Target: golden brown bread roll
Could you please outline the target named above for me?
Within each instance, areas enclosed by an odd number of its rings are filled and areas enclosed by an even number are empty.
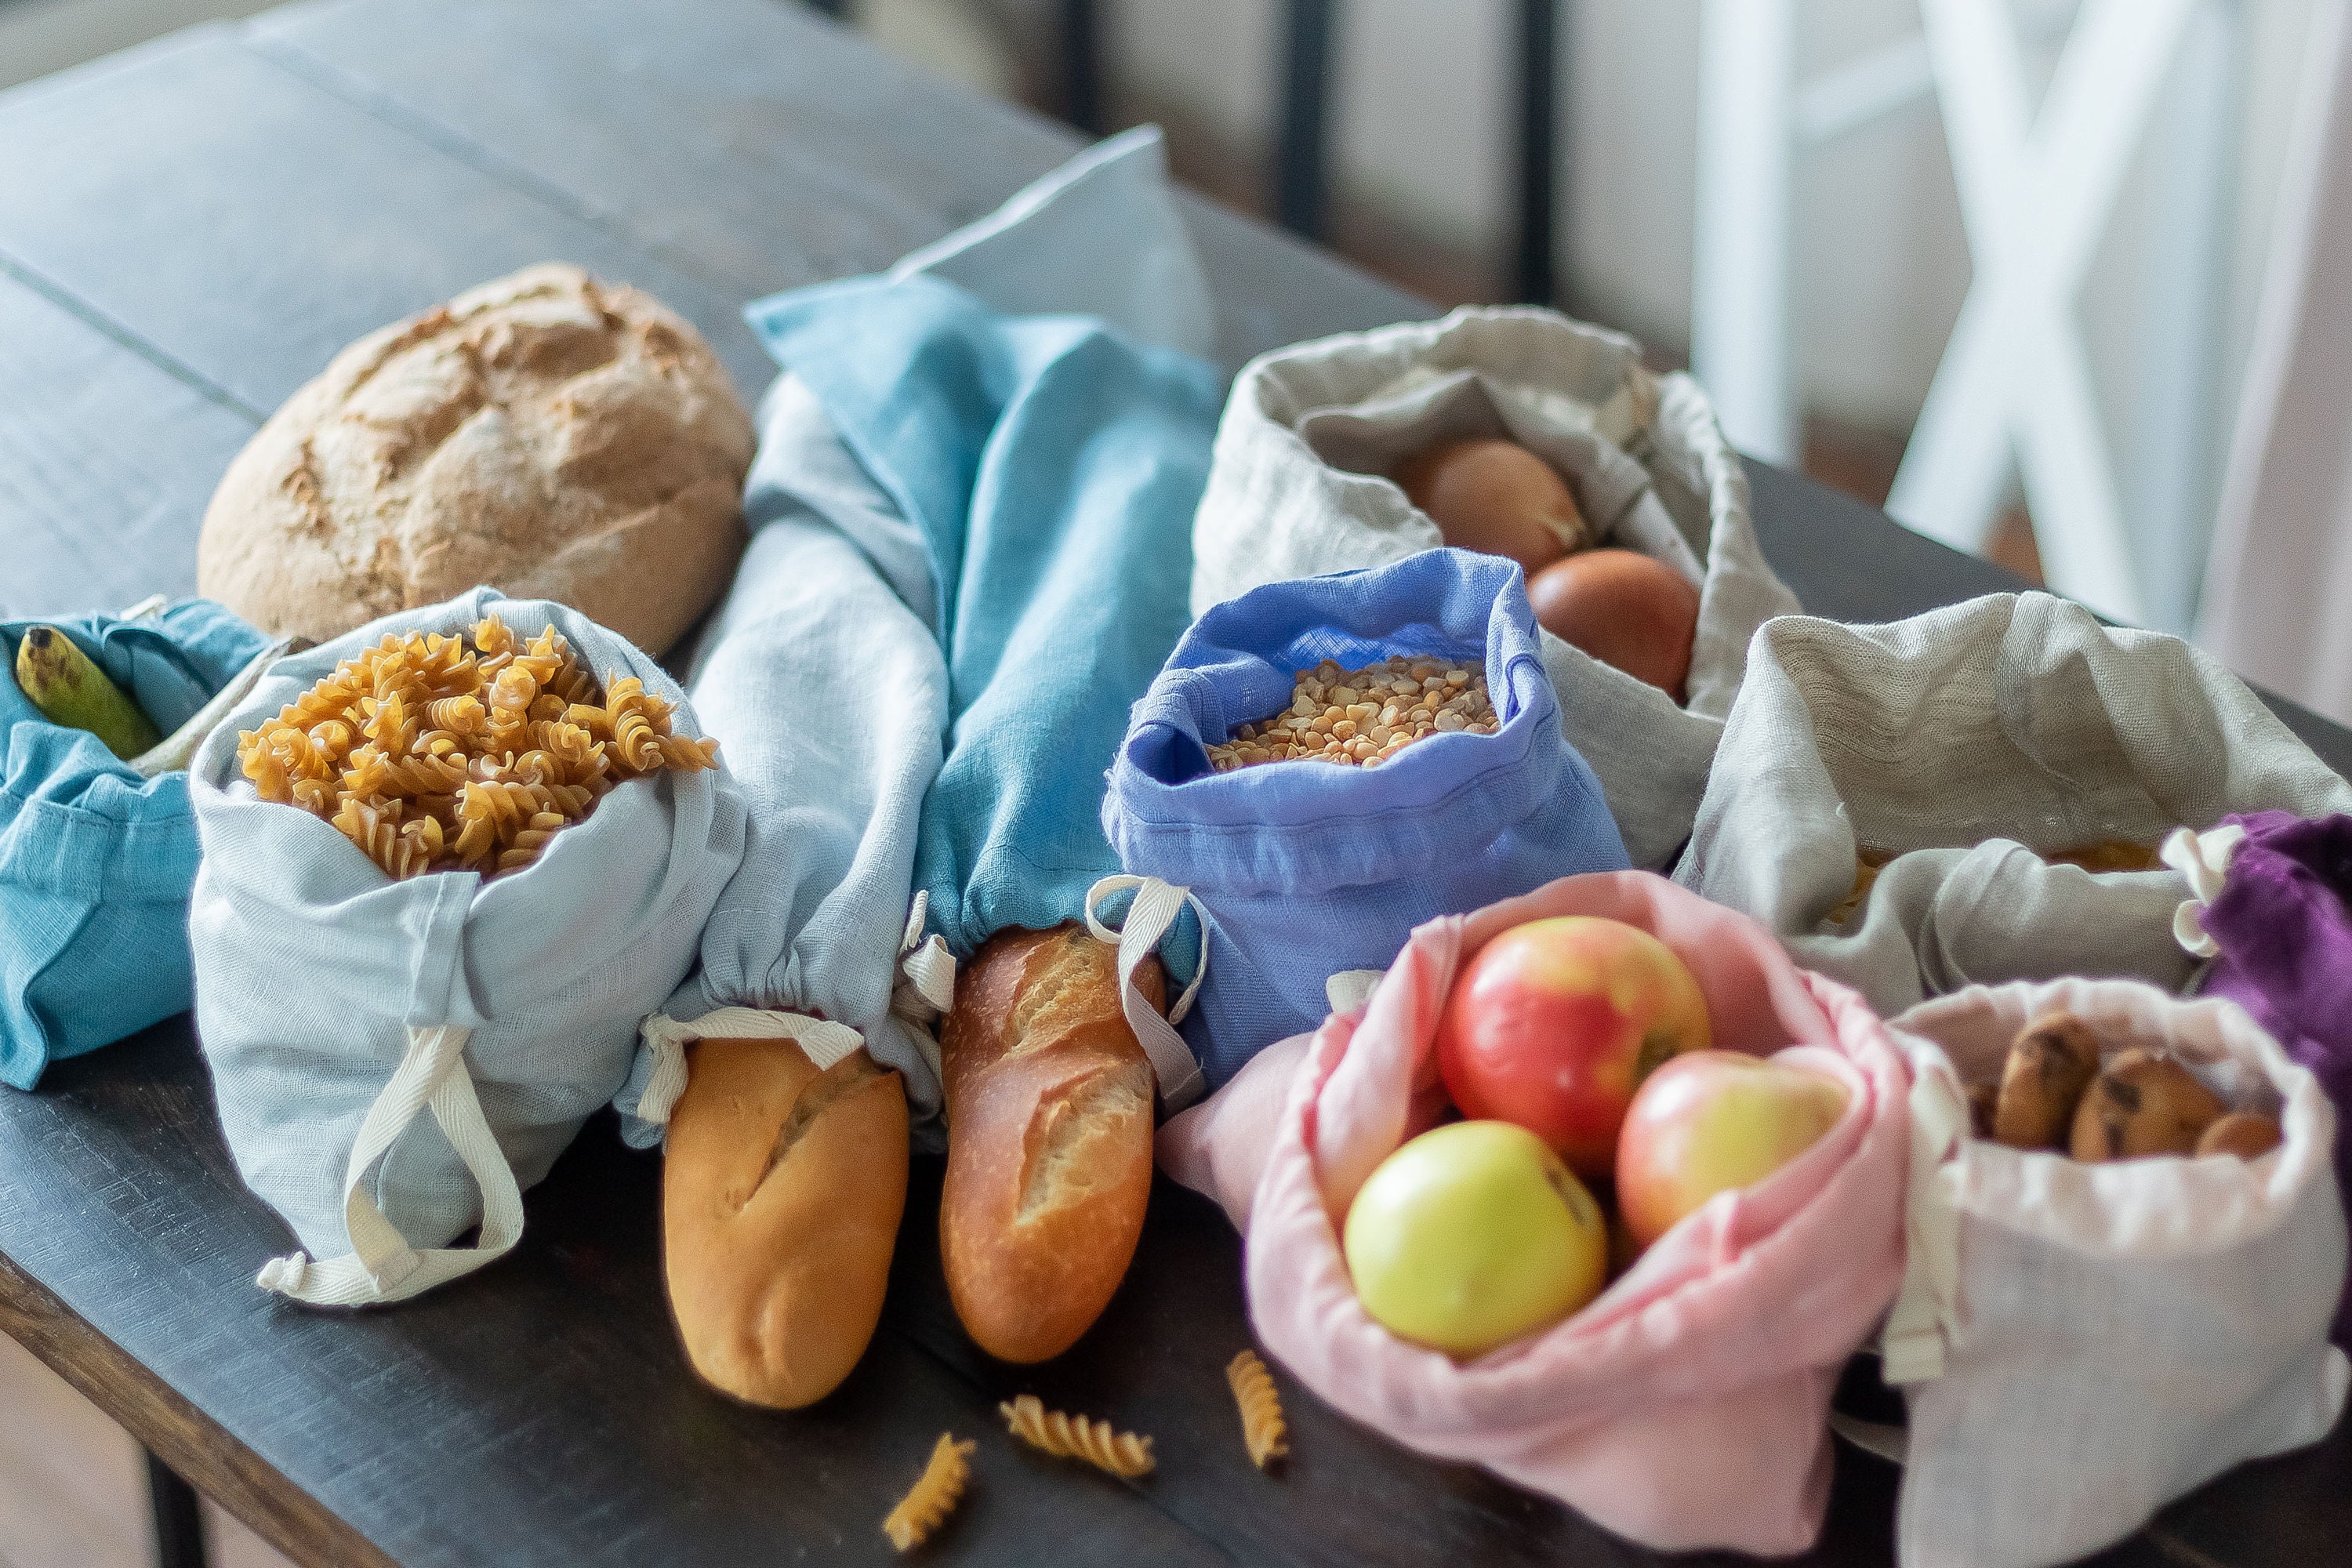
[[[2276,1118],[2252,1112],[2230,1112],[2211,1123],[2200,1137],[2194,1152],[2199,1156],[2231,1154],[2245,1160],[2256,1159],[2278,1147],[2283,1141],[2283,1131]]]
[[[1007,931],[987,941],[962,969],[940,1034],[949,1145],[940,1226],[944,1272],[956,1311],[975,1342],[992,1355],[1013,1363],[1043,1362],[1068,1348],[1097,1319],[1123,1277],[1140,1232],[1151,1176],[1154,1080],[1149,1060],[1120,1010],[1116,950],[1073,923],[1047,931]],[[1139,967],[1135,982],[1156,1008],[1164,1008],[1164,983],[1155,960]]]
[[[2098,1039],[2082,1021],[2070,1013],[2059,1012],[2033,1020],[2018,1037],[2007,1057],[1993,1114],[1993,1137],[2001,1143],[2022,1150],[2058,1150],[2068,1145],[2081,1100],[2101,1068]]]
[[[689,1047],[688,1086],[671,1112],[664,1181],[666,1273],[672,1311],[691,1365],[712,1386],[751,1404],[780,1408],[805,1406],[831,1392],[854,1368],[878,1321],[906,1192],[909,1129],[902,1083],[860,1048],[823,1072],[790,1040],[715,1038]]]
[[[2204,1130],[2227,1112],[2227,1106],[2176,1060],[2134,1047],[2115,1057],[2084,1092],[2073,1126],[2071,1153],[2078,1162],[2095,1163],[2154,1155],[2192,1153]]]

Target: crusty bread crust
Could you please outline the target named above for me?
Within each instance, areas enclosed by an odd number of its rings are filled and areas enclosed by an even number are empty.
[[[727,584],[746,541],[740,506],[754,432],[724,368],[693,327],[640,289],[601,284],[576,267],[544,263],[490,282],[352,343],[277,411],[230,465],[207,510],[198,544],[197,588],[268,631],[327,640],[382,615],[441,601],[479,584],[569,605],[655,654],[667,650]]]
[[[822,1074],[789,1039],[706,1039],[689,1047],[689,1082],[671,1112],[664,1179],[665,1269],[671,1309],[690,1364],[712,1386],[754,1405],[793,1409],[824,1397],[852,1371],[877,1323],[905,1198],[909,1146],[902,1081],[859,1049]]]
[[[989,940],[959,974],[956,999],[940,1032],[950,1147],[940,1226],[945,1275],[957,1313],[976,1342],[992,1355],[1015,1363],[1044,1361],[1068,1348],[1097,1318],[1125,1274],[1141,1228],[1151,1176],[1154,1083],[1149,1062],[1120,1009],[1115,951],[1072,923],[1046,932],[1009,931]],[[1138,971],[1138,989],[1164,1010],[1164,980],[1155,960]]]

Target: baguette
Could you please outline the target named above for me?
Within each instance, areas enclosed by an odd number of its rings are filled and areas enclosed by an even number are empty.
[[[664,1181],[666,1274],[671,1308],[688,1362],[706,1383],[751,1405],[798,1408],[830,1394],[856,1365],[878,1321],[905,1197],[908,1154],[908,1114],[901,1079],[860,1048],[823,1072],[790,1040],[717,1038],[689,1047],[688,1086],[671,1112]]]
[[[1139,1236],[1151,1179],[1154,1080],[1150,1063],[1121,1011],[1116,951],[1073,923],[1048,931],[1008,931],[990,939],[963,969],[940,1037],[950,1142],[940,1227],[945,1276],[956,1311],[975,1343],[999,1360],[1025,1363],[1046,1360],[1067,1349],[1097,1318],[1122,1279]],[[1137,985],[1156,1008],[1164,1008],[1164,983],[1156,959],[1138,967]]]

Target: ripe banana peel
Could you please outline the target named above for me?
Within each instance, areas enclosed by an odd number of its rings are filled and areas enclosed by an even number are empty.
[[[157,728],[137,703],[119,688],[61,631],[52,626],[35,626],[23,635],[15,665],[16,681],[33,705],[50,721],[92,733],[119,758],[126,763],[154,747],[162,739]]]

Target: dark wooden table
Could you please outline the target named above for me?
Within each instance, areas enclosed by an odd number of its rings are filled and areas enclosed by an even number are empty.
[[[1286,1384],[1295,1457],[1276,1479],[1248,1467],[1220,1368],[1247,1341],[1236,1237],[1208,1204],[1162,1183],[1132,1276],[1099,1327],[1059,1363],[1025,1372],[990,1363],[960,1332],[937,1268],[937,1164],[919,1162],[886,1319],[859,1371],[816,1410],[781,1415],[738,1407],[698,1387],[676,1351],[656,1272],[656,1160],[625,1151],[600,1119],[529,1199],[529,1233],[511,1258],[417,1304],[356,1316],[300,1310],[256,1290],[252,1272],[289,1238],[233,1171],[186,1018],[53,1070],[37,1094],[0,1090],[0,1329],[26,1342],[181,1473],[305,1563],[751,1563],[886,1557],[877,1524],[943,1429],[981,1438],[974,1491],[932,1552],[961,1563],[1651,1562],[1550,1502],[1390,1447]],[[805,14],[761,0],[345,0],[191,32],[0,97],[0,616],[80,609],[191,589],[196,522],[222,468],[267,412],[359,333],[522,263],[559,257],[649,288],[698,322],[751,396],[770,374],[737,310],[768,290],[869,269],[982,212],[1073,150],[1066,132],[924,79]],[[1759,521],[1772,559],[1817,613],[1883,620],[2010,583],[1798,478],[1756,468]],[[2352,1537],[2352,1436],[2236,1472],[2180,1503],[2104,1563],[2254,1565],[2340,1562]],[[1417,302],[1253,224],[1194,205],[1229,353],[1425,314]],[[997,1438],[996,1401],[1024,1390],[1155,1435],[1161,1468],[1133,1488],[1034,1458]],[[1843,1451],[1820,1563],[1887,1563],[1895,1473],[1878,1460]],[[2352,735],[2293,715],[2339,769],[2352,762]]]

